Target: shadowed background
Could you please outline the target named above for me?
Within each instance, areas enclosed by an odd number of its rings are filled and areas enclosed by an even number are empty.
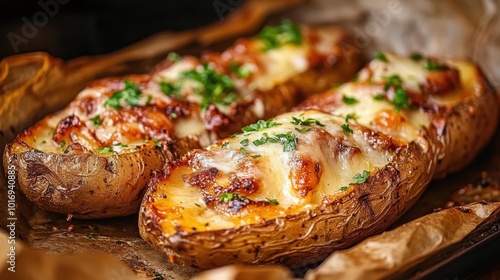
[[[46,51],[56,57],[69,59],[84,55],[102,54],[117,50],[141,39],[158,32],[166,30],[176,31],[190,29],[218,21],[244,2],[243,0],[191,0],[187,1],[135,0],[124,1],[114,0],[89,0],[85,1],[73,0],[18,0],[14,1],[0,1],[0,60],[5,57],[19,53],[38,51]],[[33,24],[35,32],[23,34],[23,26],[26,26],[26,20]],[[43,9],[44,4],[54,11],[52,16]],[[36,26],[37,19],[40,27]]]

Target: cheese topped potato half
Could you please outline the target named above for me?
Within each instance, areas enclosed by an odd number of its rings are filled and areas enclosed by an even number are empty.
[[[200,58],[171,54],[149,74],[103,79],[91,83],[63,110],[47,117],[22,133],[5,149],[4,166],[13,165],[17,166],[19,187],[30,200],[43,209],[65,214],[70,213],[77,218],[100,218],[128,215],[137,212],[146,185],[153,171],[184,154],[190,149],[203,147],[238,131],[242,127],[263,118],[267,118],[289,110],[309,95],[329,88],[333,83],[348,80],[358,69],[360,57],[355,55],[347,58],[342,55],[340,44],[353,41],[344,31],[338,28],[314,28],[299,26],[285,20],[281,25],[265,27],[260,34],[253,38],[241,39],[222,53],[206,53]]]
[[[383,231],[414,204],[433,177],[441,177],[466,165],[491,138],[497,125],[498,113],[497,97],[477,67],[469,62],[429,59],[414,55],[410,58],[378,53],[376,59],[368,64],[358,75],[356,81],[344,84],[323,94],[312,97],[288,113],[244,127],[241,132],[201,150],[194,150],[157,172],[149,184],[139,215],[140,234],[150,244],[170,257],[174,262],[204,269],[236,263],[260,264],[271,263],[299,266],[320,261],[337,249],[349,247],[369,236]]]

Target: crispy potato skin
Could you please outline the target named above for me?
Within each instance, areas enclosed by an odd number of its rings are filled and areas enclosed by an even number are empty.
[[[350,247],[366,237],[383,231],[415,203],[431,179],[436,164],[428,150],[428,142],[436,140],[436,135],[429,135],[397,149],[395,159],[370,178],[367,182],[347,191],[344,196],[308,211],[295,215],[291,215],[270,220],[257,224],[206,232],[179,232],[171,236],[164,235],[159,224],[160,220],[150,210],[154,202],[146,199],[158,190],[152,185],[145,194],[145,202],[142,207],[139,219],[140,234],[148,243],[168,255],[173,255],[176,263],[204,269],[222,266],[231,263],[247,263],[251,264],[278,263],[289,266],[298,266],[320,261],[336,250]]]
[[[436,114],[434,117],[437,128],[441,133],[439,134],[435,148],[441,150],[438,154],[438,162],[434,178],[442,178],[467,166],[489,142],[497,129],[499,112],[499,103],[497,95],[492,87],[489,83],[480,69],[476,65],[473,72],[473,78],[476,83],[477,92],[455,106],[448,108],[441,114]]]
[[[454,105],[442,106],[425,111],[432,123],[422,135],[410,142],[399,146],[392,161],[373,175],[364,183],[348,189],[345,194],[317,207],[295,215],[282,216],[259,223],[221,230],[203,231],[178,231],[170,235],[163,233],[161,225],[161,217],[150,210],[154,207],[153,194],[162,192],[157,185],[160,181],[152,181],[144,199],[139,217],[140,234],[151,245],[166,254],[172,256],[176,263],[206,269],[234,263],[260,264],[267,263],[278,263],[289,266],[299,266],[320,261],[336,250],[347,248],[372,235],[382,232],[414,204],[433,178],[440,178],[467,165],[490,140],[498,124],[498,99],[479,69],[475,66],[472,79],[475,84],[475,91]],[[297,110],[309,109],[313,104],[315,109],[323,109],[329,112],[329,107],[337,105],[328,101],[329,93],[311,98]]]
[[[127,215],[136,211],[141,200],[143,192],[143,187],[147,182],[152,171],[162,166],[164,161],[173,155],[167,155],[158,148],[141,149],[136,152],[110,156],[102,156],[87,154],[76,154],[70,155],[52,154],[30,151],[18,154],[10,154],[10,145],[8,145],[4,157],[4,166],[15,165],[17,169],[20,189],[30,200],[43,209],[61,213],[71,213],[77,218],[101,218]]]

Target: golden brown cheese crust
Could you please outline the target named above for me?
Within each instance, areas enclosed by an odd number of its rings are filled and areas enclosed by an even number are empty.
[[[346,80],[358,69],[360,57],[349,57],[349,64],[340,53],[339,43],[352,41],[340,28],[327,28],[313,29],[301,27],[303,33],[301,45],[284,45],[268,51],[262,51],[260,39],[242,39],[223,53],[208,53],[199,58],[189,56],[168,58],[147,75],[134,75],[102,79],[91,83],[63,110],[45,118],[19,135],[5,150],[4,165],[11,164],[28,169],[19,173],[18,179],[21,189],[31,201],[44,209],[61,213],[71,213],[78,218],[99,218],[132,214],[137,211],[143,189],[152,171],[163,166],[165,162],[178,158],[189,150],[210,144],[217,139],[229,136],[245,125],[286,111],[310,94],[328,87],[331,83]],[[217,79],[208,83],[216,88],[218,82],[232,84],[224,94],[234,93],[235,98],[203,105],[203,97],[199,94],[206,86],[194,79],[185,78],[187,72],[197,72]],[[109,173],[104,167],[107,162],[113,162],[121,168],[118,173]],[[315,79],[318,75],[326,77],[328,82],[316,83],[307,79]],[[62,171],[60,167],[72,164],[72,168]],[[320,58],[328,59],[329,63],[320,63]]]
[[[180,264],[203,268],[210,268],[232,263],[278,263],[291,266],[298,266],[319,261],[335,250],[346,248],[369,236],[385,229],[413,205],[432,178],[452,172],[468,163],[491,138],[498,122],[498,105],[496,96],[475,65],[461,61],[422,60],[417,61],[386,54],[387,62],[374,61],[361,71],[357,81],[345,84],[324,94],[312,97],[297,108],[295,112],[279,116],[256,131],[251,129],[203,150],[194,151],[159,172],[150,183],[142,205],[139,220],[140,233],[145,240]],[[284,151],[290,142],[272,140],[288,133],[295,135],[286,139],[296,139],[294,148]],[[303,111],[312,109],[324,111]],[[242,183],[233,181],[243,179]]]

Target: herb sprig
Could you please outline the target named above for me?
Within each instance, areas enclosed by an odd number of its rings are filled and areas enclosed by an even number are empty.
[[[302,43],[302,35],[299,27],[289,20],[283,20],[279,26],[268,26],[263,28],[263,29],[257,37],[263,44],[262,51],[268,51],[288,44],[299,45]]]

